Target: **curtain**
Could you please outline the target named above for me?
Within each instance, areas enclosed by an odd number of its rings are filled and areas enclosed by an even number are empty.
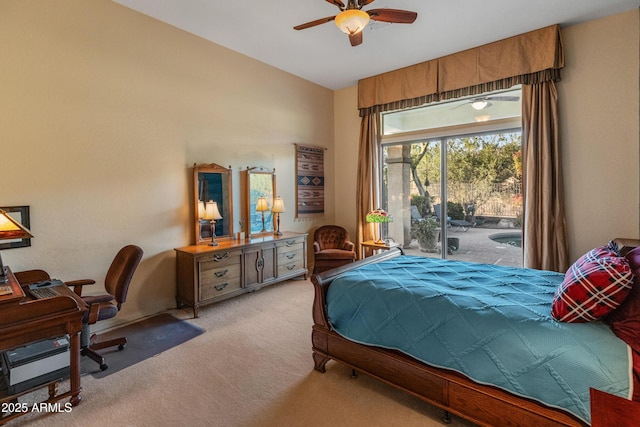
[[[563,272],[567,270],[569,258],[568,254],[563,196],[562,167],[560,155],[558,120],[557,91],[553,80],[532,85],[523,85],[522,93],[523,187],[523,207],[524,211],[523,242],[524,267]]]
[[[537,30],[407,67],[360,80],[358,84],[358,106],[361,117],[372,112],[388,111],[417,106],[440,100],[472,95],[500,89],[505,89],[517,84],[534,84],[548,80],[560,81],[560,69],[564,67],[564,56],[558,24]]]
[[[564,55],[559,26],[555,25],[419,64],[360,80],[358,84],[358,107],[362,120],[361,127],[357,190],[357,244],[373,237],[372,230],[364,221],[366,213],[380,204],[380,135],[380,112],[510,87],[516,84],[523,84],[523,179],[524,205],[523,251],[525,267],[561,271],[568,269],[568,255],[562,191],[562,174],[559,153],[557,94],[554,81],[560,81],[560,69],[564,67]]]
[[[380,206],[380,169],[381,165],[380,154],[380,113],[371,113],[362,117],[361,121],[358,164],[357,173],[356,213],[357,217],[357,239],[356,243],[357,247],[364,241],[373,239],[375,235],[374,228],[374,224],[365,222],[366,214]]]

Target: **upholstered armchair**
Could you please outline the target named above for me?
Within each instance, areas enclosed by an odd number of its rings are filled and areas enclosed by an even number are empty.
[[[313,244],[314,252],[314,268],[313,273],[316,274],[343,265],[354,262],[356,258],[355,245],[350,239],[347,231],[342,227],[335,225],[326,225],[320,227],[315,231]]]

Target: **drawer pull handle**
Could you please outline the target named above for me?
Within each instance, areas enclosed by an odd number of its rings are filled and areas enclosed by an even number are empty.
[[[285,243],[287,247],[293,246],[295,243],[295,242],[293,239],[292,241],[288,241]]]
[[[214,255],[214,261],[217,262],[227,259],[229,256],[229,252],[225,252],[224,254],[220,255]]]
[[[293,270],[296,266],[296,264],[291,264],[286,267],[289,270]]]
[[[224,283],[222,284],[216,285],[215,288],[217,291],[221,291],[227,287],[228,283]]]
[[[286,254],[286,258],[289,259],[293,259],[296,255],[296,253],[288,253],[290,254]]]
[[[218,271],[214,273],[216,277],[220,278],[227,274],[228,272],[227,268],[226,270],[222,271]]]

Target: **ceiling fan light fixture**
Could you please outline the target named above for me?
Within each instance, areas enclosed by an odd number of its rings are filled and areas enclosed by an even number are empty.
[[[477,100],[473,102],[472,101],[471,106],[476,110],[481,110],[489,106],[490,105],[488,101],[484,100]]]
[[[335,22],[339,29],[350,36],[363,30],[370,20],[368,13],[358,9],[347,9],[338,14],[335,18]]]

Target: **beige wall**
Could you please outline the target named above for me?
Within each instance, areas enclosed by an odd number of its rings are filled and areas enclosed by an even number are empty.
[[[562,73],[563,80],[558,85],[561,119],[561,130],[570,248],[573,260],[586,251],[615,237],[640,238],[639,229],[639,156],[639,52],[640,44],[639,11],[635,10],[563,29],[562,33],[565,50],[566,66]]]
[[[566,62],[558,88],[560,100],[562,152],[564,168],[570,255],[573,260],[591,248],[605,243],[613,237],[640,238],[639,111],[639,11],[629,12],[564,28],[562,33]],[[336,91],[335,100],[336,131],[335,180],[341,184],[336,190],[336,200],[356,199],[355,181],[357,165],[357,150],[360,121],[357,112],[357,87]],[[356,221],[355,206],[348,205],[336,212],[336,220],[355,232]]]
[[[360,120],[357,105],[357,86],[335,91],[334,121],[335,135],[334,133],[335,147],[334,160],[335,168],[334,181],[340,184],[335,186],[335,197],[336,203],[335,222],[347,228],[355,243],[356,235],[356,224],[357,220],[355,199],[356,191],[357,166],[360,126]]]
[[[295,184],[294,142],[327,147],[327,188],[333,188],[333,92],[155,20],[107,0],[58,0],[54,2],[35,0],[4,0],[0,8],[1,65],[0,70],[0,133],[3,179],[0,189],[0,206],[31,205],[32,247],[1,251],[4,261],[14,269],[43,268],[60,279],[101,278],[119,247],[132,242],[146,251],[118,323],[175,307],[175,260],[173,248],[191,244],[189,169],[194,163],[216,163],[234,168],[234,228],[240,219],[239,171],[249,166],[276,168],[278,193],[288,205],[281,223],[281,229],[309,232],[322,221],[333,222],[334,198],[328,197],[325,217],[309,221],[294,220]]]

